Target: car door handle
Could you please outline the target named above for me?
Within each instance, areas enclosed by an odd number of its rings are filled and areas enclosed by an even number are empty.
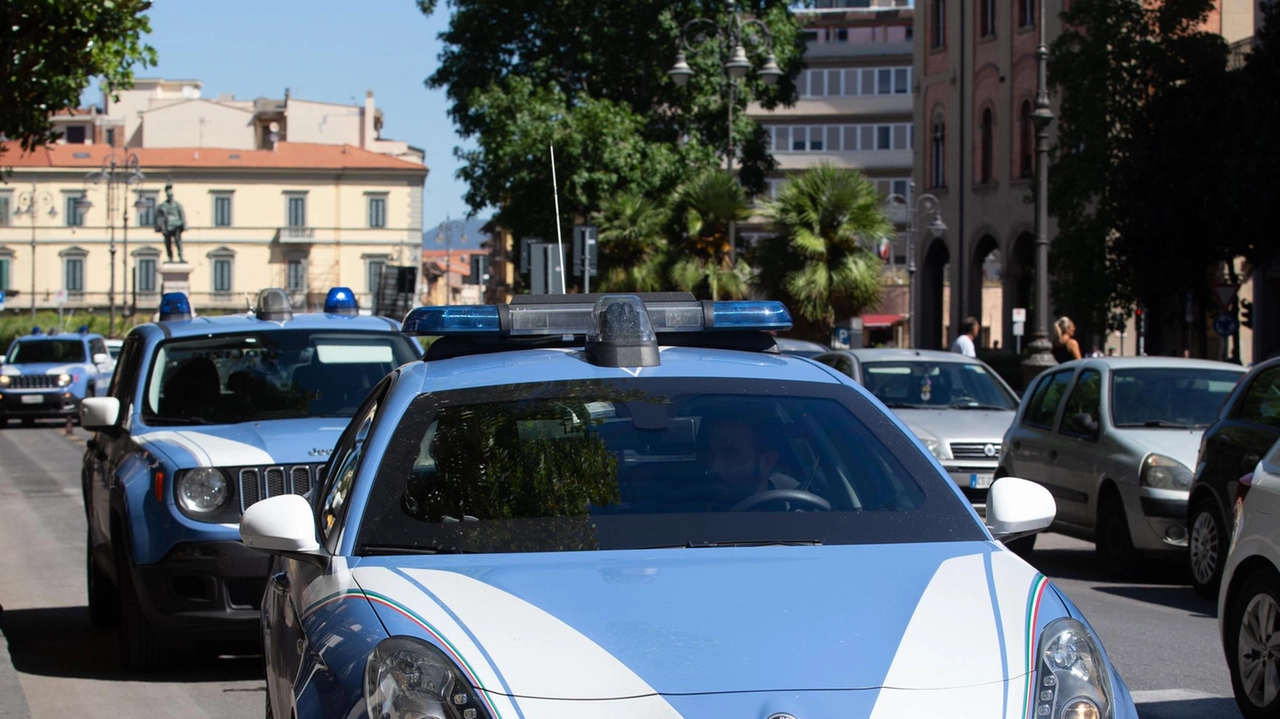
[[[1012,444],[1012,448],[1016,451],[1021,449],[1021,444],[1020,440],[1014,440]]]
[[[290,583],[287,575],[284,571],[271,576],[270,584],[272,589],[279,594],[284,595],[288,593],[290,587]]]
[[[1048,451],[1048,459],[1051,461],[1056,461],[1058,454],[1057,450],[1052,450],[1052,449]]]

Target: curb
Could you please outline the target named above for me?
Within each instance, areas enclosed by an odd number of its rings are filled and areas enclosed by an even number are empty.
[[[30,719],[30,711],[16,671],[13,667],[8,649],[7,641],[2,633],[0,633],[0,719]]]

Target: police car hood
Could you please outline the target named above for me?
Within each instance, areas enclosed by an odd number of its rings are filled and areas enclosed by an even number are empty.
[[[991,542],[848,546],[703,548],[526,554],[363,558],[351,576],[375,608],[389,634],[410,634],[445,647],[483,689],[505,695],[553,700],[597,700],[659,695],[674,703],[678,697],[767,692],[835,692],[847,708],[888,691],[932,696],[939,710],[948,702],[974,702],[1000,717],[1006,701],[1022,702],[1028,670],[1027,636],[1066,611],[1034,568]],[[316,596],[313,606],[333,599]]]
[[[991,443],[998,449],[1016,413],[1012,410],[942,409],[908,409],[894,408],[893,412],[919,437],[936,439],[942,442],[965,441]]]
[[[73,370],[84,369],[87,363],[83,362],[76,362],[72,363],[24,363],[0,365],[0,374],[11,375],[31,375],[60,374],[67,373]]]
[[[151,429],[135,439],[150,450],[162,453],[179,467],[200,467],[204,466],[233,467],[264,465],[275,463],[318,463],[326,460],[348,421],[342,418],[307,418],[301,419],[250,422],[228,425],[204,425],[193,427],[163,427]]]

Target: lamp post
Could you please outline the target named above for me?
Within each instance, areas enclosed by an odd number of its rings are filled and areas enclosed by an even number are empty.
[[[31,223],[31,237],[30,241],[31,253],[30,259],[31,265],[31,315],[34,320],[36,313],[36,238],[37,214],[39,206],[47,206],[49,216],[54,217],[57,213],[54,199],[50,193],[38,191],[36,182],[32,181],[30,190],[20,194],[17,199],[17,207],[14,211],[15,215],[29,215]]]
[[[1048,238],[1047,234],[1048,214],[1048,127],[1055,117],[1050,107],[1047,83],[1047,59],[1045,1],[1039,0],[1039,41],[1036,53],[1037,63],[1037,92],[1034,111],[1031,116],[1035,131],[1036,167],[1035,210],[1034,228],[1035,232],[1035,302],[1033,338],[1028,345],[1028,356],[1022,363],[1024,378],[1028,382],[1042,371],[1057,364],[1052,354],[1052,346],[1048,338],[1049,315],[1048,266]]]
[[[909,277],[908,289],[909,293],[909,340],[912,348],[919,348],[918,332],[919,304],[915,283],[917,218],[923,213],[933,213],[933,219],[927,226],[933,238],[941,237],[948,229],[940,214],[940,202],[936,196],[928,193],[916,196],[914,206],[904,195],[897,193],[891,193],[886,198],[886,205],[891,209],[896,205],[901,205],[908,211],[907,269]]]
[[[460,220],[445,219],[439,226],[436,237],[436,242],[445,244],[446,250],[446,266],[445,270],[446,292],[446,305],[451,304],[451,273],[452,269],[451,254],[451,248],[454,235],[458,235],[459,242],[464,242],[467,238],[464,227],[464,223]]]
[[[703,45],[713,41],[727,76],[728,138],[726,152],[726,166],[728,173],[732,175],[735,152],[734,135],[734,106],[737,100],[737,81],[745,77],[753,67],[752,57],[765,55],[765,63],[757,72],[767,85],[775,85],[783,74],[772,51],[772,37],[766,25],[758,19],[743,19],[733,0],[728,0],[729,17],[724,27],[711,19],[697,18],[686,23],[681,29],[679,50],[675,63],[667,74],[680,86],[685,85],[693,74],[685,53],[694,53]],[[729,223],[730,258],[736,258],[736,243],[735,222],[731,219]]]
[[[86,175],[85,182],[95,185],[106,181],[106,211],[109,233],[110,273],[109,296],[109,334],[114,338],[116,331],[115,279],[116,275],[116,252],[114,215],[116,198],[116,186],[122,182],[128,185],[135,185],[146,178],[140,170],[138,156],[132,152],[120,155],[113,149],[104,159],[100,170]],[[90,208],[93,204],[83,195],[77,202],[77,208],[82,212]],[[127,227],[126,225],[124,248],[127,268]],[[126,296],[128,285],[128,275],[126,271]],[[124,216],[127,224],[127,209],[124,209]]]

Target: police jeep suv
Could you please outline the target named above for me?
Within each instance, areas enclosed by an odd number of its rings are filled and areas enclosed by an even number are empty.
[[[109,396],[84,401],[81,424],[96,433],[87,444],[82,473],[87,519],[87,578],[91,620],[100,626],[118,623],[122,662],[130,672],[160,668],[173,645],[256,639],[268,566],[267,557],[242,547],[237,530],[242,512],[257,501],[283,494],[305,494],[319,481],[318,471],[367,391],[395,367],[417,358],[420,349],[390,319],[358,316],[350,290],[332,291],[324,314],[292,314],[284,290],[267,290],[260,295],[256,314],[193,318],[184,295],[165,295],[158,322],[137,327],[126,336]]]
[[[0,368],[0,428],[12,418],[20,418],[24,424],[31,425],[37,418],[59,418],[76,416],[81,399],[105,393],[110,382],[115,362],[110,357],[103,337],[82,327],[77,333],[59,332],[41,333],[37,327],[31,334],[17,338],[11,344]]]

